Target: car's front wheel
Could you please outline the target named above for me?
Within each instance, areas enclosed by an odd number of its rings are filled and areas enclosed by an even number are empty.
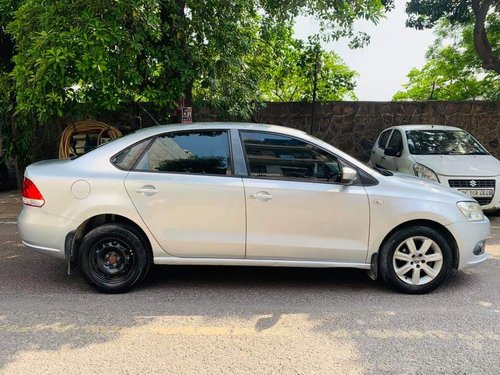
[[[441,233],[431,228],[423,226],[407,227],[396,232],[385,242],[380,254],[380,269],[381,275],[385,282],[395,289],[405,293],[416,294],[425,293],[434,290],[447,278],[452,268],[452,252],[449,243]]]
[[[128,291],[145,277],[149,269],[151,259],[150,252],[139,235],[132,229],[126,226],[118,224],[105,224],[91,230],[85,235],[80,247],[80,262],[82,273],[90,284],[100,291],[107,293],[119,293]]]

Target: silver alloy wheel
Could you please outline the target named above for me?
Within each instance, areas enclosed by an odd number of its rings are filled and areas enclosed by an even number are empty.
[[[422,236],[414,236],[403,241],[396,249],[393,255],[393,264],[394,270],[398,278],[404,282],[411,285],[424,285],[435,279],[441,271],[443,264],[443,254],[438,244],[430,238]]]

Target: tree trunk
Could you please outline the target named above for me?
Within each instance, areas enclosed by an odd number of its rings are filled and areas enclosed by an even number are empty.
[[[176,111],[177,113],[174,120],[178,123],[182,123],[182,112],[181,107],[192,107],[193,103],[193,98],[192,94],[193,84],[194,83],[190,82],[185,87],[183,95],[178,102],[180,108]],[[193,115],[193,122],[195,121],[194,116],[194,112]]]
[[[482,2],[479,0],[472,0],[472,7],[475,17],[474,34],[473,32],[474,44],[476,51],[483,62],[483,69],[492,70],[500,74],[500,58],[493,53],[486,33],[485,26],[486,16],[491,5],[493,4],[494,0],[486,0]]]
[[[310,134],[314,134],[313,133],[315,126],[315,113],[317,98],[317,89],[318,79],[320,59],[319,47],[317,44],[315,47],[315,55],[313,78],[313,93],[312,102],[311,115]]]

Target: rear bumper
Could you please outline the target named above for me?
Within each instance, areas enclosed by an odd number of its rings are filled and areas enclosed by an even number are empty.
[[[71,224],[65,219],[59,216],[47,213],[43,209],[32,207],[24,206],[18,218],[18,227],[22,243],[33,250],[53,256],[61,258],[65,258],[65,237],[67,233],[71,231]]]
[[[482,263],[488,259],[488,255],[485,251],[482,254],[476,255],[472,252],[477,244],[482,241],[486,241],[490,236],[490,223],[488,219],[486,219],[480,222],[468,222],[466,221],[454,223],[446,226],[457,242],[459,253],[459,259],[458,268],[459,270],[478,265],[478,264]]]
[[[33,244],[23,240],[22,243],[27,247],[37,252],[51,255],[57,257],[62,258],[66,257],[65,256],[64,252],[60,251],[59,249],[51,248]]]

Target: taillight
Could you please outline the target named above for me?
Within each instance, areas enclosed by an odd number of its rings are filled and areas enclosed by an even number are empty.
[[[22,192],[23,204],[36,207],[41,207],[44,205],[45,201],[42,195],[34,183],[28,178],[24,178],[22,186]]]

